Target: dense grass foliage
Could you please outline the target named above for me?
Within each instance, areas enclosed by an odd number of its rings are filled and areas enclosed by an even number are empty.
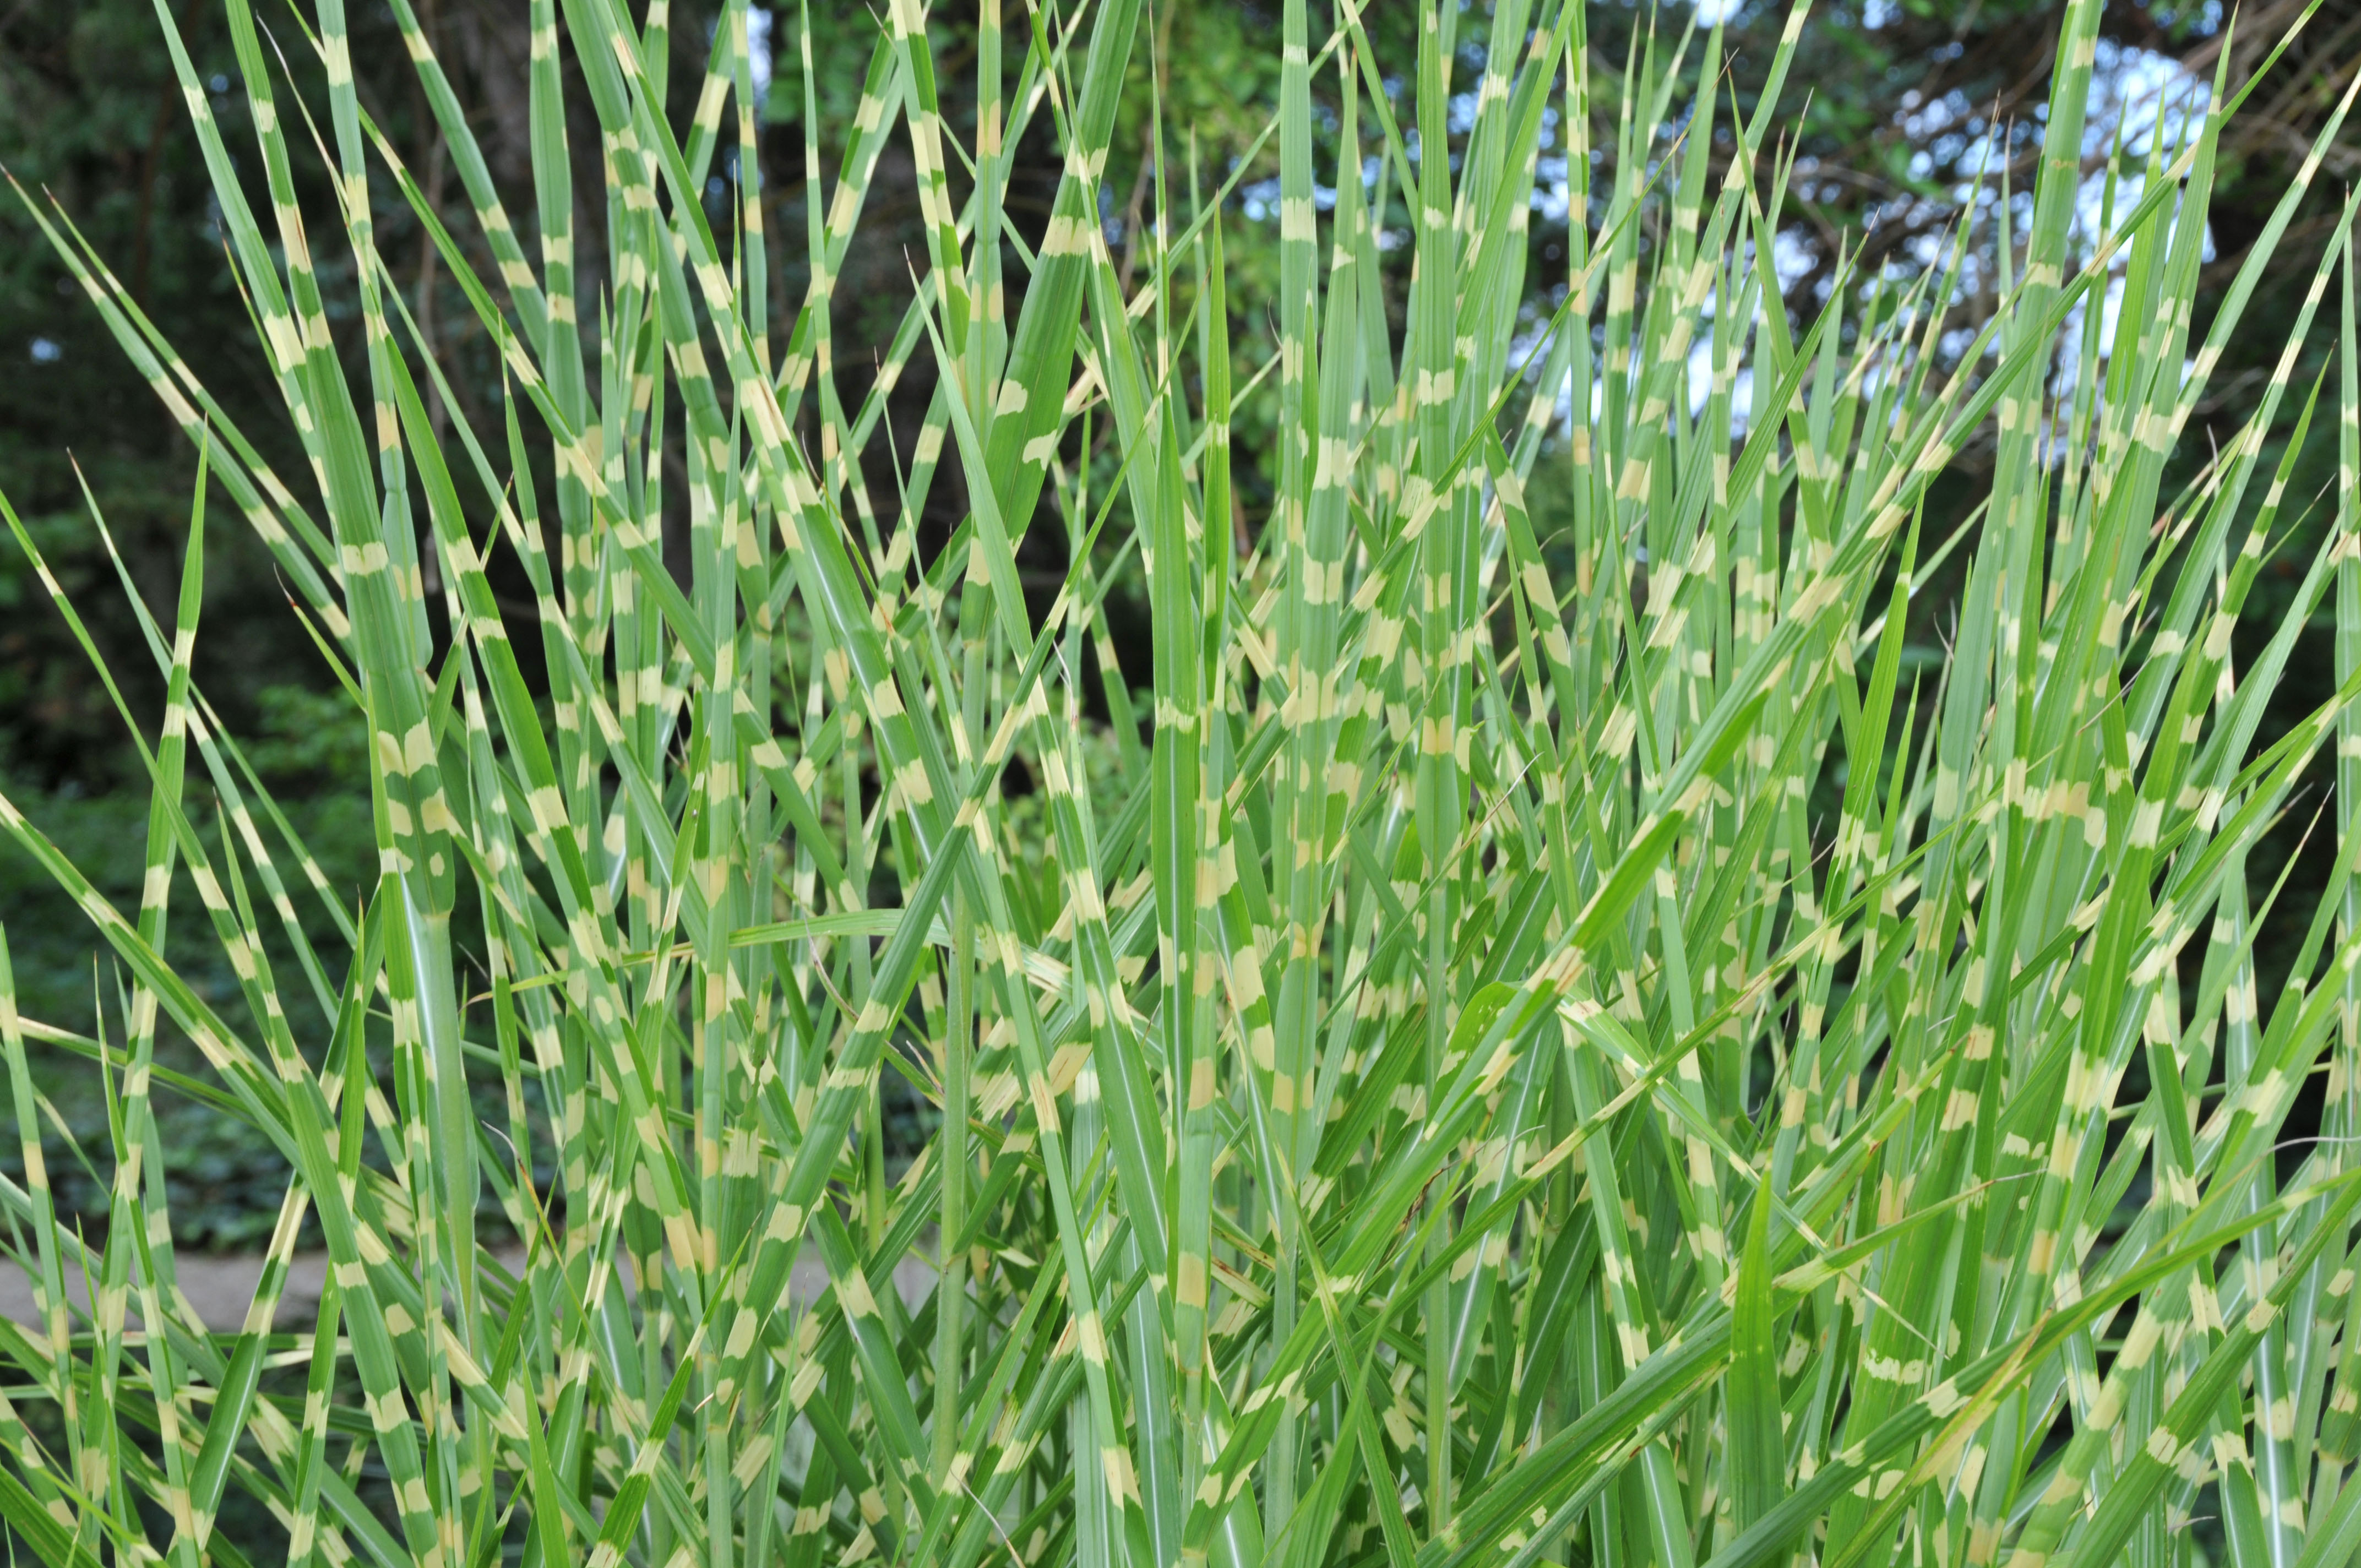
[[[312,472],[274,475],[67,220],[26,198],[203,458],[175,623],[145,622],[168,707],[130,721],[153,777],[141,904],[116,910],[13,804],[0,823],[84,908],[117,967],[103,1038],[19,1015],[0,945],[0,1024],[28,1180],[0,1194],[47,1322],[1,1330],[0,1518],[46,1563],[1916,1563],[2343,1565],[2361,1545],[2361,1303],[2352,1291],[2361,1110],[2361,890],[2350,881],[2361,763],[2361,407],[2350,247],[2331,248],[2297,330],[2342,331],[2334,385],[2274,380],[2253,421],[2175,495],[2162,481],[2269,244],[2199,343],[2190,323],[2226,86],[2083,171],[2096,0],[2069,16],[2032,198],[1910,276],[1843,274],[1815,319],[1790,322],[1775,273],[1784,49],[1747,120],[1672,102],[1685,56],[1719,79],[1719,36],[1667,28],[1606,79],[1575,3],[1427,11],[1416,59],[1378,59],[1353,12],[1288,0],[1275,146],[1281,289],[1271,322],[1232,321],[1222,237],[1257,167],[1200,169],[1170,126],[1129,280],[1110,251],[1098,181],[1131,57],[1154,42],[1140,0],[983,8],[972,143],[946,123],[918,0],[893,0],[844,158],[804,236],[764,235],[755,192],[716,173],[752,166],[746,6],[725,7],[697,101],[666,103],[667,55],[705,37],[602,0],[533,0],[534,211],[507,210],[405,0],[393,0],[494,268],[435,226],[510,380],[497,422],[467,422],[374,242],[373,189],[426,203],[354,92],[342,0],[271,36],[229,0],[258,145],[227,148],[161,5],[243,291]],[[188,674],[224,499],[269,548],[368,729],[378,877],[349,908]],[[159,1094],[213,1097],[282,1151],[287,1196],[246,1332],[211,1332],[177,1294]],[[830,278],[897,138],[927,225],[917,304],[862,395],[830,360]],[[2246,860],[2320,755],[2336,770],[2315,839],[2335,868],[2287,992],[2257,995]],[[2306,506],[2257,455],[2284,420],[2342,451],[2335,524],[2274,640],[2237,669],[2228,632],[2258,568]],[[113,1220],[94,1247],[54,1211],[31,1053],[80,1054],[108,1105]],[[1552,317],[1520,318],[1545,149],[1584,214]],[[2281,735],[2259,728],[2300,629],[2335,623],[2336,696]],[[1969,441],[1993,444],[1990,500],[1953,536],[1921,537],[1923,490]],[[1968,564],[1948,659],[1904,678],[1910,595],[1954,555]],[[890,1071],[940,1110],[921,1157],[888,1179],[882,1086]],[[604,232],[577,232],[568,82],[596,106]],[[1272,510],[1241,527],[1230,430],[1276,421]],[[1002,203],[1024,137],[1050,137],[1064,171],[1046,224]],[[1118,667],[1104,599],[1137,571],[1153,612],[1152,669]],[[313,1223],[332,1259],[317,1313],[276,1323],[289,1258]],[[209,992],[165,958],[167,923],[209,927],[235,984]],[[337,171],[342,227],[307,234],[290,170],[315,155]],[[768,247],[807,247],[812,291],[774,342]],[[1063,583],[1030,600],[1014,543],[1042,529],[1070,542]],[[1590,105],[1620,104],[1612,190],[1588,190]],[[1314,168],[1313,77],[1334,82],[1344,167]],[[958,485],[965,521],[925,552],[914,520],[932,486]],[[935,387],[914,443],[882,415],[902,374]],[[288,93],[273,46],[318,51],[321,100]],[[2003,303],[1971,342],[1946,312],[1971,283]],[[204,1052],[214,1083],[157,1067],[168,1028]],[[330,317],[366,332],[366,378],[345,378]],[[1392,300],[1380,255],[1406,243],[1414,280]]]

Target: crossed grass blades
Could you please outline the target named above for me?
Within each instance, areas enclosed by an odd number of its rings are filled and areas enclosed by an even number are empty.
[[[1153,47],[1139,0],[1024,8],[985,0],[972,146],[940,111],[917,0],[893,0],[840,169],[810,141],[809,297],[774,313],[761,207],[750,180],[719,225],[698,194],[733,137],[753,169],[743,0],[726,6],[695,104],[666,104],[667,59],[697,28],[611,0],[533,0],[534,233],[521,238],[406,0],[393,1],[480,233],[463,246],[436,219],[355,98],[341,0],[276,40],[324,66],[324,103],[289,95],[247,0],[228,1],[257,144],[239,168],[160,5],[220,213],[310,475],[272,474],[65,215],[26,202],[203,458],[177,619],[148,642],[168,696],[138,909],[118,911],[1,802],[0,824],[79,899],[119,966],[118,1025],[83,1039],[0,1007],[28,1182],[7,1190],[10,1245],[39,1283],[44,1325],[1,1328],[0,1508],[16,1547],[51,1563],[1653,1563],[2194,1562],[2204,1539],[2279,1568],[2345,1564],[2361,1541],[2361,391],[2353,260],[2341,240],[2303,308],[2342,333],[2335,383],[2290,388],[2295,346],[2251,421],[2178,494],[2160,491],[2269,235],[2206,340],[2190,340],[2215,134],[2235,100],[2218,80],[2181,137],[2117,138],[2097,220],[2077,214],[2098,4],[2071,8],[2030,209],[1997,208],[2000,306],[1971,344],[1946,339],[1965,237],[1915,280],[1849,276],[1799,337],[1779,304],[1771,237],[1791,165],[1772,136],[1788,56],[1750,118],[1707,93],[1664,132],[1692,65],[1716,83],[1719,36],[1664,27],[1595,76],[1578,5],[1428,9],[1414,61],[1377,59],[1352,2],[1286,0],[1274,344],[1234,345],[1222,248],[1239,179],[1160,125],[1147,263],[1134,288],[1111,265],[1096,183],[1134,57]],[[224,498],[273,551],[371,736],[379,881],[345,906],[191,682],[207,528]],[[207,1091],[283,1153],[289,1176],[275,1239],[245,1332],[210,1332],[176,1292],[156,1092]],[[829,288],[890,138],[907,137],[925,219],[917,302],[857,405],[839,397]],[[398,190],[468,293],[508,382],[500,422],[434,438],[438,371],[373,240],[371,194]],[[2259,1006],[2246,860],[2311,758],[2334,749],[2335,864],[2295,980]],[[112,1223],[97,1250],[56,1223],[27,1054],[79,1050],[104,1080],[115,1142]],[[2228,634],[2261,561],[2301,520],[2264,432],[2335,426],[2340,509],[2283,624],[2244,671]],[[2301,627],[2334,616],[2335,696],[2268,745],[2257,731]],[[1930,686],[1902,683],[1908,598],[1964,551],[1958,636]],[[1579,214],[1565,279],[1530,280],[1526,246],[1549,126]],[[1971,526],[1920,538],[1919,500],[1970,439],[1993,443],[1993,488]],[[1250,549],[1234,528],[1233,422],[1274,420],[1274,508]],[[605,231],[580,235],[559,38],[600,127]],[[886,1068],[941,1107],[941,1134],[897,1182],[879,1152]],[[242,986],[222,1011],[159,958],[168,916],[210,923]],[[1004,209],[1012,148],[1054,139],[1063,169],[1053,217],[1026,233]],[[313,1216],[333,1259],[316,1320],[270,1332],[295,1240]],[[865,467],[912,362],[937,389],[890,494]],[[1118,573],[1144,574],[1153,668],[1117,668],[1102,605]],[[1415,280],[1397,339],[1371,214],[1405,207]],[[1062,527],[1074,565],[1033,620],[1014,540]],[[348,380],[316,257],[349,271],[367,375]],[[2296,1091],[2325,1070],[2323,1135],[2291,1168],[2273,1157]],[[912,520],[955,464],[970,514],[930,560]],[[335,171],[341,232],[308,234],[292,194],[298,159]],[[1115,762],[1085,765],[1079,671],[1104,671]],[[1315,168],[1310,84],[1327,72],[1347,154]],[[504,621],[484,576],[513,553],[538,624]],[[1043,827],[1022,835],[1001,789],[1012,758],[1040,784]],[[476,1231],[489,1199],[530,1244],[512,1276]],[[152,1058],[170,1023],[220,1086],[163,1077]],[[685,586],[660,559],[658,518],[689,520]],[[1612,189],[1588,189],[1593,124],[1615,126]],[[241,1547],[224,1508],[267,1510],[284,1535]],[[538,632],[547,701],[521,678],[512,636]],[[798,1307],[791,1265],[824,1263],[828,1288]],[[1093,495],[1084,458],[1110,438],[1120,467]],[[1571,498],[1535,522],[1537,466]],[[1565,303],[1544,323],[1515,313],[1537,287]],[[906,1259],[930,1281],[915,1308],[894,1287]]]

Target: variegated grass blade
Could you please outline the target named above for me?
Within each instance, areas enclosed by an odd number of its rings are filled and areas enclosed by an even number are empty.
[[[2201,465],[2188,427],[2270,243],[2191,341],[2225,80],[2196,84],[2183,138],[2114,139],[2093,223],[2083,164],[2099,5],[2069,7],[2034,191],[1911,276],[1859,273],[1791,321],[1777,256],[1794,151],[1773,135],[1800,5],[1752,118],[1727,114],[1720,33],[1659,16],[1616,71],[1571,0],[1421,6],[1415,58],[1381,57],[1357,4],[1284,0],[1277,114],[1248,160],[1215,170],[1166,112],[1140,0],[978,7],[963,91],[919,0],[887,8],[851,126],[822,131],[807,12],[773,16],[798,43],[808,225],[765,234],[747,0],[686,22],[600,0],[533,0],[532,192],[501,192],[411,5],[392,5],[467,205],[437,212],[359,100],[342,0],[276,35],[228,0],[256,146],[232,148],[161,5],[238,280],[310,472],[276,474],[59,209],[18,193],[201,456],[175,623],[141,622],[170,696],[161,720],[125,709],[153,784],[140,905],[117,910],[13,803],[0,823],[86,909],[121,992],[94,1037],[19,1015],[0,937],[0,1026],[27,1181],[0,1192],[42,1323],[0,1327],[0,1521],[44,1562],[702,1564],[935,1563],[2089,1564],[2343,1564],[2361,1550],[2361,1306],[2353,1290],[2361,1037],[2351,791],[2361,788],[2361,410],[2350,241],[2332,247],[2256,411]],[[369,734],[377,882],[347,910],[192,676],[209,527],[226,500],[270,549]],[[243,1332],[209,1331],[177,1290],[155,1092],[206,1094],[284,1156],[286,1203]],[[923,222],[909,310],[867,379],[833,360],[835,285],[897,143]],[[381,203],[421,223],[500,360],[498,425],[467,423],[378,244]],[[109,1104],[111,1223],[96,1245],[59,1220],[30,1054],[86,1061]],[[2329,895],[2306,913],[2251,861],[2321,758],[2335,770]],[[1148,93],[1147,225],[1119,261],[1100,214],[1112,136],[1131,92]],[[2242,664],[2231,637],[2266,555],[2316,537],[2290,611]],[[2265,714],[2314,614],[2335,625],[2334,696],[2279,733]],[[167,918],[192,890],[238,987],[210,997],[164,958]],[[1991,447],[1990,497],[1941,539],[1925,529],[1928,488],[1970,442]],[[1275,168],[1276,295],[1249,301],[1225,249]],[[1913,598],[1957,558],[1956,635],[1932,680],[1912,672]],[[940,1130],[889,1177],[885,1073],[932,1103]],[[282,1321],[287,1263],[308,1223],[331,1255],[317,1310]],[[2336,442],[2344,478],[2325,517],[2287,485],[2306,440]],[[2290,987],[2259,994],[2256,937],[2271,921],[2303,930]],[[1999,269],[1998,308],[1966,344],[1948,330],[1968,269]],[[1531,214],[1570,210],[1563,276],[1535,276]],[[1043,148],[1061,173],[1046,222],[1007,200]],[[1148,667],[1123,665],[1109,596],[1147,605]],[[1017,565],[1037,535],[1069,561],[1045,611]],[[887,403],[910,371],[934,387],[907,452]],[[2336,384],[2292,385],[2307,335],[2335,331]],[[955,473],[961,521],[929,551],[916,521]],[[710,37],[698,93],[667,99],[674,48]],[[266,1549],[215,1528],[233,1496],[276,1521]],[[214,1083],[158,1066],[164,1030],[203,1052]],[[276,48],[314,51],[325,93],[293,93]],[[1233,453],[1259,465],[1271,503],[1249,526]],[[319,161],[337,206],[305,208],[293,172]],[[775,299],[778,253],[808,268],[806,298]]]

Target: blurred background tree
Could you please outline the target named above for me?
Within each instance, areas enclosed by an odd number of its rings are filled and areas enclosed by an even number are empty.
[[[25,205],[53,199],[282,474],[305,472],[236,290],[157,17],[160,6],[179,27],[233,149],[252,146],[225,18],[213,0],[0,1],[0,158],[25,194],[0,203],[0,478],[120,672],[150,669],[89,511],[104,514],[129,581],[153,609],[169,610],[183,540],[194,457],[41,236]],[[1780,104],[1775,158],[1793,160],[1779,264],[1792,304],[1824,300],[1848,258],[1855,278],[1906,276],[1939,261],[1964,219],[1972,264],[1954,309],[1961,342],[1993,308],[2004,206],[2028,203],[2061,4],[2055,0],[1840,0],[1814,9]],[[1152,242],[1153,79],[1174,191],[1240,175],[1224,218],[1240,384],[1268,357],[1277,265],[1276,147],[1254,148],[1276,105],[1279,0],[1157,0],[1102,191],[1101,214],[1120,267]],[[210,532],[206,616],[194,676],[231,729],[262,739],[256,760],[300,806],[331,881],[354,891],[371,872],[359,730],[258,543],[233,520]],[[88,866],[111,868],[108,893],[137,900],[145,779],[111,705],[14,545],[0,545],[0,781]],[[807,139],[830,183],[879,27],[866,6],[755,4],[750,12],[763,113],[761,190],[771,237],[775,344],[804,295]],[[2085,164],[2095,193],[2118,147],[2135,172],[2148,143],[2200,109],[2218,69],[2238,88],[2308,11],[2301,0],[2264,0],[2233,19],[2220,0],[2108,5]],[[2226,129],[2207,286],[2225,286],[2361,59],[2361,0],[2323,0]],[[527,8],[516,0],[410,0],[511,202],[529,175]],[[906,140],[895,137],[833,299],[831,323],[840,395],[862,397],[912,294],[909,258],[925,254]],[[1585,17],[1598,82],[1615,82],[1631,50],[1683,49],[1692,88],[1675,98],[1669,137],[1694,113],[1704,21],[1725,25],[1716,100],[1752,115],[1787,6],[1771,0],[1642,5],[1605,0]],[[0,848],[0,903],[29,1014],[84,1030],[115,993],[77,911],[10,848]],[[2240,360],[2241,344],[2279,344],[2361,158],[2361,132],[2349,125],[2280,251],[2198,420],[2226,432],[2253,406],[2269,366]],[[350,5],[360,99],[463,245],[481,246],[387,4]],[[458,399],[496,408],[501,387],[490,345],[420,225],[379,171],[379,240]],[[174,1212],[218,1216],[192,1244],[244,1245],[276,1204],[275,1157],[242,1146],[210,1112],[175,1101],[192,1152]],[[1528,316],[1538,322],[1562,299],[1582,170],[1568,167],[1565,126],[1545,135],[1562,199],[1532,214]],[[1968,516],[1982,490],[1986,455],[1969,445],[1932,501],[1931,528]],[[1363,5],[1381,59],[1412,61],[1419,5],[1382,0]],[[675,5],[671,67],[685,81],[701,69],[715,5]],[[888,414],[907,452],[933,387],[923,352],[891,393]],[[264,14],[296,87],[313,97],[318,70],[295,13]],[[1045,224],[1058,169],[1044,151],[1009,202],[1020,233]],[[1621,103],[1590,103],[1588,188],[1609,188]],[[1267,437],[1238,453],[1241,533],[1261,526]],[[1134,583],[1109,606],[1116,641],[1146,671],[1146,609]],[[1462,0],[1457,80],[1472,91],[1488,29],[1488,5]],[[974,5],[944,0],[930,14],[939,60],[972,47]],[[956,523],[965,500],[950,465],[920,521],[923,555]],[[1063,571],[1066,530],[1051,524],[1028,534],[1020,565],[1045,584]],[[1937,660],[1952,595],[1939,580],[1919,597],[1914,637]],[[63,1080],[53,1088],[67,1124],[88,1135],[104,1124],[94,1089]],[[572,156],[594,160],[599,137],[569,59]],[[2333,443],[2315,433],[2293,493],[2312,497],[2333,477]],[[296,170],[315,232],[334,232],[322,164]],[[2310,707],[2330,689],[2324,633],[2311,687],[2291,677],[2281,700]],[[161,684],[133,675],[125,695],[145,724],[161,711]],[[2317,323],[2297,375],[2307,383],[2330,351],[2333,326]],[[2275,624],[2290,582],[2248,600],[2256,625]],[[726,217],[735,154],[721,161],[707,197]],[[972,137],[972,103],[944,102],[950,127]],[[316,258],[331,291],[349,276],[348,258]],[[517,615],[531,613],[521,576],[507,583]],[[809,16],[810,103],[798,30]],[[575,189],[600,188],[587,160]]]

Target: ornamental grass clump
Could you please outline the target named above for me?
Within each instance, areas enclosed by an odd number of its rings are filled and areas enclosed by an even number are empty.
[[[5,1203],[44,1321],[1,1329],[0,1509],[16,1549],[50,1563],[799,1564],[2186,1564],[2338,1568],[2361,1544],[2361,1301],[2356,1299],[2361,630],[2355,263],[2336,240],[2252,419],[2213,447],[2190,417],[2321,157],[2316,148],[2201,339],[2191,330],[2216,137],[2237,98],[2221,78],[2082,167],[2099,4],[2070,7],[2030,203],[2001,200],[1912,273],[1857,269],[1791,321],[1774,243],[1793,161],[1775,133],[1800,7],[1753,110],[1732,118],[1719,35],[1665,26],[1605,76],[1572,0],[1424,8],[1414,59],[1378,59],[1356,8],[1286,0],[1278,115],[1251,159],[1202,169],[1159,103],[1137,254],[1119,269],[1100,201],[1111,131],[1155,36],[1140,0],[981,6],[972,126],[948,120],[919,0],[893,0],[836,170],[822,173],[812,57],[779,56],[811,150],[807,233],[771,234],[755,181],[708,181],[758,164],[747,4],[721,5],[700,93],[666,101],[682,24],[603,0],[533,0],[531,208],[508,205],[407,0],[392,3],[473,222],[447,226],[355,93],[342,0],[270,33],[227,0],[254,143],[232,148],[160,4],[236,275],[309,470],[275,472],[58,210],[24,199],[203,459],[175,622],[145,626],[167,705],[130,722],[153,782],[143,895],[115,907],[9,803],[0,825],[86,909],[120,989],[93,1037],[0,1008],[27,1179]],[[330,886],[193,681],[207,534],[229,509],[261,539],[368,732],[377,880]],[[284,1157],[285,1204],[244,1331],[207,1327],[179,1292],[154,1096],[206,1092]],[[891,358],[853,378],[830,361],[831,289],[884,168],[911,170],[926,239]],[[389,202],[406,202],[470,302],[506,394],[472,422],[374,237]],[[104,1077],[114,1185],[103,1243],[59,1223],[43,1169],[37,1052]],[[2318,911],[2248,902],[2248,862],[2316,757],[2334,772]],[[1224,247],[1275,161],[1277,294],[1234,315]],[[2263,718],[2310,617],[2334,623],[2334,694],[2286,727]],[[2305,539],[2293,603],[2241,668],[2230,635],[2266,555]],[[1921,532],[1927,487],[1974,444],[1991,493],[1962,526]],[[208,997],[161,958],[167,920],[209,926],[237,985]],[[888,1179],[885,1075],[939,1110],[939,1130]],[[1905,661],[1915,589],[1961,583],[1947,654]],[[2344,479],[2323,510],[2284,484],[2307,438],[2337,443]],[[1148,607],[1151,667],[1122,668],[1105,609],[1116,592]],[[1047,221],[1008,201],[1019,145],[1056,148]],[[330,1260],[318,1304],[281,1312],[291,1259],[312,1225]],[[2286,989],[2257,993],[2257,932],[2274,920],[2303,933]],[[1536,200],[1571,207],[1564,275],[1531,276]],[[568,95],[595,111],[603,189],[579,197]],[[897,440],[885,401],[899,377],[933,384],[917,441]],[[1257,434],[1268,510],[1246,518],[1232,433]],[[342,221],[306,224],[293,170],[325,165]],[[1071,565],[1032,598],[1016,548],[1031,533]],[[2308,390],[2291,372],[2315,320],[2341,346]],[[960,521],[927,550],[917,520],[950,486]],[[192,1042],[212,1075],[164,1074],[159,1037]],[[2290,1142],[2289,1116],[2319,1074],[2319,1137]],[[778,302],[781,253],[801,251],[809,293]],[[326,84],[294,93],[279,48]]]

